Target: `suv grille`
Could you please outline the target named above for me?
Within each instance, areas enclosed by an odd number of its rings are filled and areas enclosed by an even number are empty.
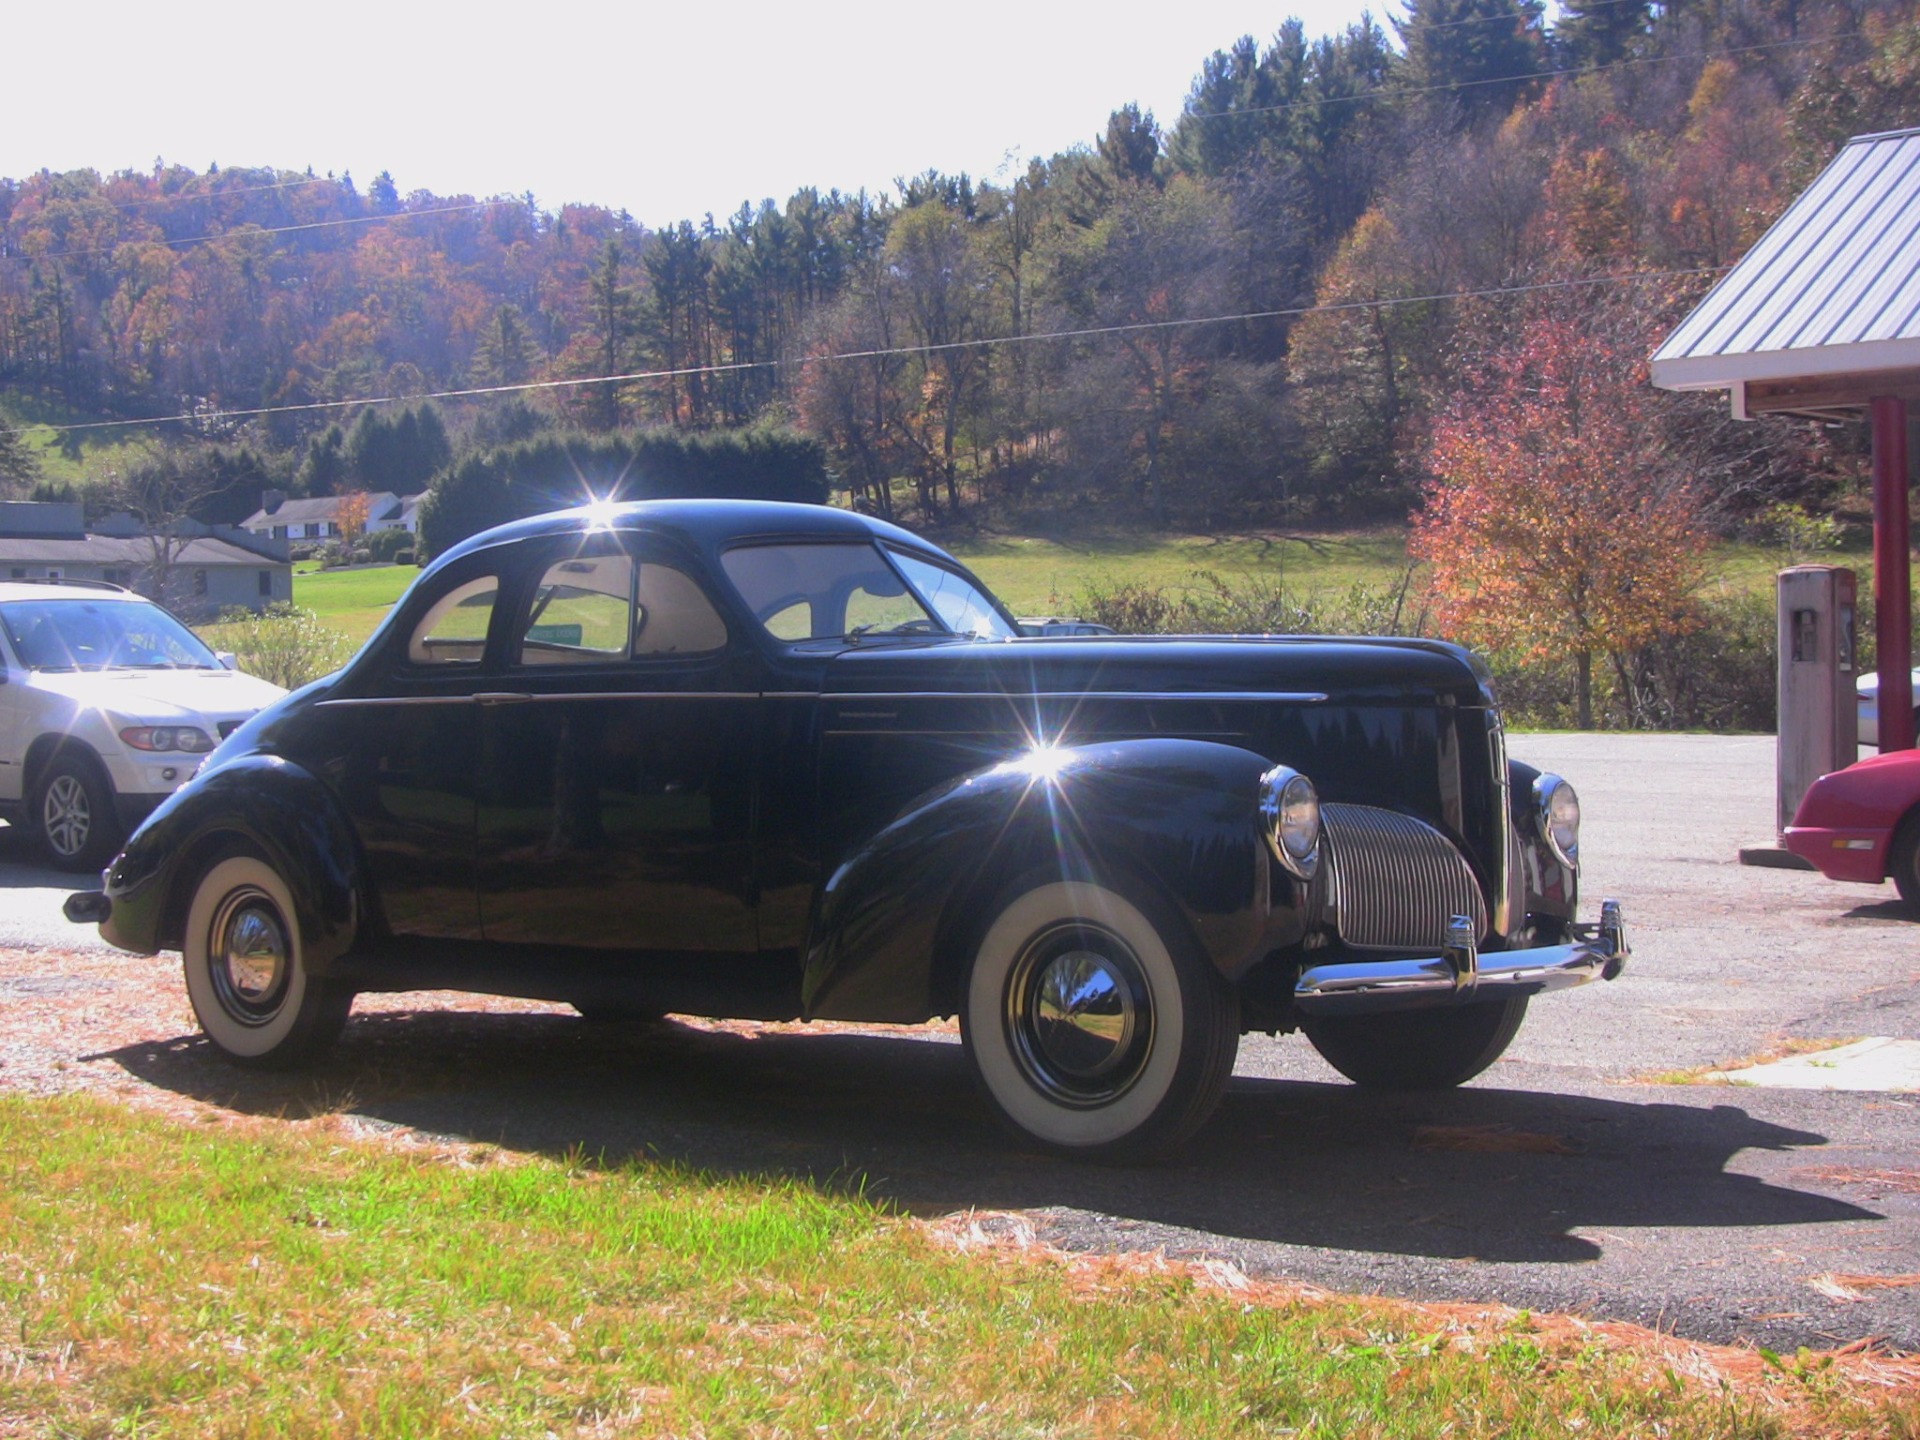
[[[1400,949],[1436,949],[1444,943],[1448,921],[1456,914],[1471,917],[1477,938],[1486,935],[1488,913],[1479,885],[1464,857],[1444,835],[1421,820],[1392,811],[1361,805],[1326,803],[1321,809],[1332,875],[1329,895],[1335,927],[1344,943],[1357,948]]]
[[[245,722],[240,720],[227,720],[218,722],[217,727],[219,738],[223,740],[227,738]]]

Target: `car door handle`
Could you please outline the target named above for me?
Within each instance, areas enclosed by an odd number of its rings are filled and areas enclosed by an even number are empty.
[[[520,692],[480,692],[473,697],[477,703],[485,705],[498,705],[528,703],[532,698],[531,694]]]

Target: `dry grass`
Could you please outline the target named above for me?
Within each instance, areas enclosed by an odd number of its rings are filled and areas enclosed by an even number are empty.
[[[1759,1051],[1742,1058],[1634,1077],[1637,1083],[1684,1085],[1727,1085],[1736,1083],[1725,1078],[1725,1073],[1855,1044],[1864,1037],[1806,1037],[1776,1036]]]

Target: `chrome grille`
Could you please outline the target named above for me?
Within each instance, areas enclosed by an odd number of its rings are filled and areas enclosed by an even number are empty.
[[[1347,945],[1362,948],[1439,948],[1446,940],[1448,920],[1456,914],[1470,917],[1477,938],[1487,931],[1486,906],[1477,881],[1466,860],[1443,834],[1416,818],[1369,806],[1329,803],[1322,805],[1322,821],[1331,875],[1329,896],[1336,930]]]

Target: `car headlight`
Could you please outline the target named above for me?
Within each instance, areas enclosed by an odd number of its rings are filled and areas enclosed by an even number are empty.
[[[214,741],[203,731],[193,726],[138,726],[120,730],[120,739],[132,749],[149,752],[204,754],[214,749]]]
[[[1549,847],[1561,862],[1571,868],[1578,868],[1579,836],[1581,815],[1578,796],[1570,784],[1558,775],[1543,773],[1534,780],[1533,790],[1541,832]]]
[[[1267,842],[1281,864],[1300,879],[1311,879],[1319,861],[1320,808],[1316,790],[1305,776],[1287,766],[1279,764],[1261,776],[1259,809]]]

